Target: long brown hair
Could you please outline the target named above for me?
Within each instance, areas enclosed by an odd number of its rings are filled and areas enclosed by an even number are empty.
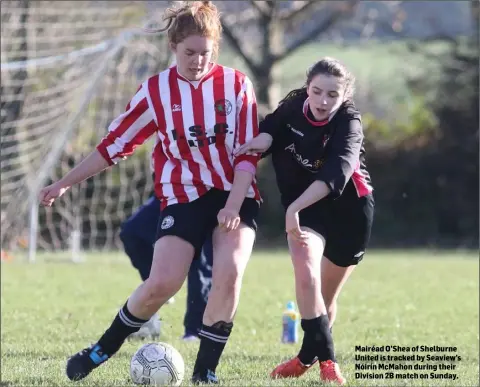
[[[163,18],[166,22],[166,26],[158,29],[148,31],[156,33],[166,31],[170,43],[174,44],[178,44],[191,35],[197,35],[211,38],[214,42],[214,48],[213,57],[217,58],[222,31],[222,27],[220,19],[220,14],[216,6],[210,1],[186,1],[181,7],[171,7],[166,9]]]
[[[325,57],[317,62],[307,70],[305,86],[291,91],[287,95],[279,104],[283,103],[295,97],[303,94],[307,95],[307,89],[314,77],[320,74],[333,76],[340,79],[345,89],[345,100],[349,100],[353,98],[355,87],[355,77],[341,62],[336,59],[328,57]]]

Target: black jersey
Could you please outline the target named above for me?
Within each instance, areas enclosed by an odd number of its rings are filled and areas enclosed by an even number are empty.
[[[306,92],[299,94],[284,102],[272,113],[266,116],[260,124],[260,132],[267,133],[273,136],[273,143],[268,152],[272,154],[272,159],[283,204],[287,206],[297,198],[316,180],[320,180],[326,183],[331,190],[329,197],[335,199],[339,197],[347,184],[354,184],[356,190],[347,190],[353,194],[356,193],[359,198],[372,192],[370,177],[365,167],[363,142],[364,138],[360,114],[351,101],[344,102],[330,120],[323,122],[317,122],[310,118]]]

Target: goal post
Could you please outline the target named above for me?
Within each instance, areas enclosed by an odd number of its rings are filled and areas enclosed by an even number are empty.
[[[152,185],[149,161],[151,144],[144,144],[126,163],[120,163],[110,172],[97,175],[72,188],[50,208],[38,207],[38,193],[43,186],[58,179],[88,154],[107,132],[109,123],[125,110],[126,105],[140,84],[150,76],[164,69],[171,60],[164,35],[150,36],[138,28],[149,17],[142,2],[84,2],[91,4],[86,11],[74,2],[37,2],[11,1],[2,4],[1,101],[1,247],[13,255],[22,250],[33,263],[38,250],[50,252],[62,251],[74,261],[81,261],[80,250],[112,250],[121,247],[118,236],[120,223],[152,193]],[[126,13],[133,19],[126,22],[121,18]]]

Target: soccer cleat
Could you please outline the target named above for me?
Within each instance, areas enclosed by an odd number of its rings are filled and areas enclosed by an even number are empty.
[[[161,323],[158,314],[155,314],[144,324],[142,326],[138,331],[131,334],[127,339],[143,339],[150,338],[154,340],[160,336],[160,331]]]
[[[106,361],[110,357],[102,352],[101,347],[97,344],[96,344],[82,350],[68,359],[66,367],[66,374],[69,379],[73,381],[77,381],[82,379],[89,375],[91,371]]]
[[[338,364],[330,360],[320,362],[320,377],[322,381],[329,382],[333,382],[339,385],[343,385],[346,384],[346,379],[342,375],[339,368]]]
[[[208,370],[204,373],[202,372],[194,373],[191,380],[193,385],[202,384],[219,384],[219,383],[218,379],[213,371],[209,370]]]
[[[318,360],[316,358],[311,365],[305,365],[299,360],[298,356],[294,358],[289,360],[283,363],[278,366],[272,371],[270,375],[272,379],[287,378],[297,378],[303,375],[307,370],[311,368],[314,363]]]

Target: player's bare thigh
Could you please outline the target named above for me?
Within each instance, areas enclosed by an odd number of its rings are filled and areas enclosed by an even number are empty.
[[[239,300],[242,280],[246,267],[251,255],[255,238],[255,230],[241,222],[238,228],[227,232],[218,228],[215,229],[213,236],[213,254],[212,286],[204,316],[204,324],[211,325],[219,321],[232,322],[235,315]]]
[[[180,288],[188,272],[194,256],[194,247],[190,243],[179,237],[171,235],[166,235],[157,240],[154,247],[154,254],[150,276],[155,282],[158,281],[176,284],[181,281]]]
[[[307,245],[305,246],[301,245],[298,241],[289,236],[287,238],[290,252],[292,260],[294,264],[298,261],[299,264],[303,263],[307,263],[305,260],[318,263],[322,257],[325,246],[325,238],[319,233],[312,229],[308,227],[301,227],[302,230],[308,233]]]
[[[246,265],[251,255],[255,239],[255,231],[251,228],[242,222],[241,222],[237,229],[227,232],[217,227],[214,231],[213,236],[214,268],[216,262],[218,267],[222,267],[228,265],[239,266]]]
[[[136,316],[147,319],[180,289],[186,278],[193,258],[194,250],[193,246],[188,242],[176,236],[162,236],[155,244],[153,260],[149,278],[135,290],[129,299],[128,304],[129,310]]]

